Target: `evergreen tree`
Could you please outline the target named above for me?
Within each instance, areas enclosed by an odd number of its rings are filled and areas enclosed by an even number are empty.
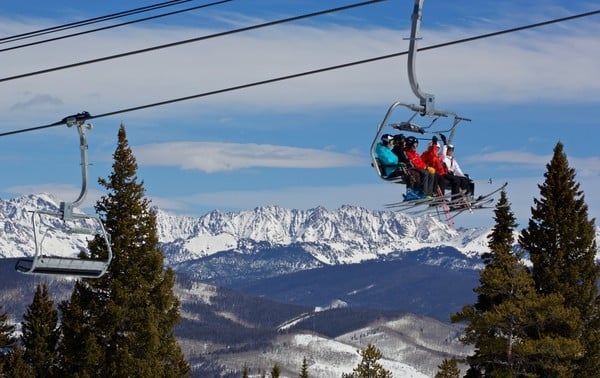
[[[555,293],[563,296],[567,306],[577,309],[584,326],[581,338],[585,347],[585,354],[579,365],[578,377],[596,376],[600,370],[600,318],[598,290],[597,286],[600,270],[595,262],[596,248],[594,219],[588,220],[588,210],[583,193],[575,179],[575,170],[569,167],[566,155],[563,151],[563,144],[559,142],[555,147],[553,157],[548,165],[544,183],[539,186],[541,199],[534,199],[534,206],[531,210],[532,215],[527,228],[523,231],[519,241],[522,247],[529,252],[533,266],[532,271],[538,293],[546,294]]]
[[[10,374],[8,376],[12,378],[32,378],[37,377],[34,373],[32,368],[25,362],[24,358],[23,351],[17,342],[15,340],[11,353],[7,357],[4,368],[4,370]],[[47,377],[47,374],[42,373],[42,375],[37,375],[39,377]]]
[[[143,182],[138,182],[136,161],[128,144],[125,129],[121,124],[118,133],[118,142],[114,155],[113,171],[107,179],[100,179],[99,183],[109,192],[96,203],[96,210],[103,220],[106,230],[111,236],[113,259],[106,274],[98,279],[85,279],[77,282],[70,300],[61,304],[63,341],[61,345],[61,359],[63,372],[67,375],[88,376],[180,377],[189,375],[190,369],[176,341],[173,328],[179,319],[179,303],[173,292],[174,274],[172,270],[163,268],[163,256],[158,244],[156,217],[144,195]],[[107,254],[102,238],[96,237],[89,245],[90,255],[97,258]]]
[[[363,351],[359,351],[361,355],[362,359],[356,368],[354,368],[352,373],[342,375],[342,378],[391,378],[393,375],[380,364],[378,362],[383,356],[380,350],[370,343]]]
[[[303,360],[300,373],[299,378],[309,378],[308,371],[308,363],[306,357],[304,357]]]
[[[461,312],[451,315],[452,322],[468,321],[462,341],[475,346],[475,354],[466,358],[470,366],[467,377],[475,377],[483,375],[496,376],[516,376],[532,374],[543,376],[560,376],[572,366],[581,350],[581,344],[572,337],[581,330],[581,323],[577,321],[576,311],[564,307],[564,299],[558,294],[540,296],[535,289],[533,278],[521,260],[521,255],[512,253],[516,223],[505,193],[503,190],[495,210],[495,225],[488,238],[490,253],[484,255],[485,267],[480,274],[480,286],[473,290],[477,293],[477,303],[463,307]]]
[[[49,297],[47,284],[42,285],[38,284],[32,302],[23,318],[21,340],[25,348],[24,355],[24,359],[27,364],[31,366],[36,376],[40,377],[45,376],[45,377],[54,375],[56,364],[56,348],[59,336],[58,329],[58,312],[54,307],[54,303]]]
[[[8,315],[5,311],[0,314],[0,368],[1,370],[6,360],[7,355],[10,353],[10,350],[15,341],[14,337],[12,335],[14,331],[15,326],[8,323]],[[2,309],[2,305],[0,303],[0,310]]]
[[[242,378],[248,378],[249,376],[249,369],[247,365],[248,364],[244,364],[242,372]]]
[[[455,359],[444,359],[438,367],[439,371],[436,373],[435,378],[459,378],[461,372]]]
[[[278,364],[276,363],[275,363],[271,370],[270,378],[279,378],[281,373],[281,370]]]

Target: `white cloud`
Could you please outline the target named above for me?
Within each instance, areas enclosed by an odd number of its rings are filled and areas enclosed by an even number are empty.
[[[61,98],[67,115],[75,109],[87,109],[96,114],[240,85],[405,50],[408,42],[401,40],[409,31],[371,28],[367,29],[333,26],[318,28],[290,24],[181,46],[4,83],[0,96],[0,109],[11,109],[16,115],[23,100],[16,101],[14,93],[42,93],[49,98]],[[597,23],[579,19],[576,28],[560,28],[559,33],[551,26],[539,30],[512,34],[418,53],[417,72],[422,89],[436,94],[440,105],[455,102],[481,102],[594,101],[600,96],[600,81],[589,79],[600,76],[600,53]],[[397,58],[305,77],[244,90],[244,96],[221,94],[197,100],[201,105],[185,112],[203,112],[214,106],[265,110],[345,105],[389,103],[394,98],[412,99],[406,76],[406,55]],[[213,30],[176,28],[153,29],[133,27],[116,32],[107,32],[15,51],[3,56],[3,77],[213,33]],[[437,31],[423,30],[422,46],[491,31],[456,29]],[[35,29],[37,25],[21,25],[24,30]],[[176,112],[169,106],[160,108],[165,112]],[[40,103],[37,111],[47,111]]]
[[[533,153],[524,151],[499,151],[495,152],[492,152],[465,158],[465,162],[470,163],[490,163],[517,164],[521,167],[525,166],[529,166],[532,168],[538,168],[544,165],[551,160],[552,155],[537,155]]]
[[[476,156],[466,157],[464,162],[471,163],[485,163],[510,164],[519,165],[519,168],[527,168],[538,169],[545,166],[552,160],[552,155],[538,155],[530,152],[522,151],[516,151],[509,150],[481,154]],[[575,168],[578,175],[583,177],[596,176],[600,176],[600,157],[594,156],[583,158],[567,156],[569,166]]]
[[[355,155],[339,153],[321,150],[264,144],[246,144],[199,142],[171,142],[173,143],[151,144],[135,147],[134,152],[141,165],[167,166],[204,171],[209,173],[257,167],[280,168],[311,168],[316,169],[325,168],[359,166],[363,160]]]
[[[46,94],[27,94],[22,97],[25,97],[23,101],[18,102],[11,106],[9,110],[11,111],[18,110],[25,110],[37,107],[46,106],[57,106],[63,104],[62,100],[58,97]]]

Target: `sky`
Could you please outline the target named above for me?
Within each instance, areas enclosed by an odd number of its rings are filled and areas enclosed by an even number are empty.
[[[406,54],[391,58],[196,98],[95,119],[87,135],[89,159],[89,191],[83,207],[92,212],[95,201],[106,192],[96,181],[110,176],[119,126],[125,125],[128,141],[138,162],[138,176],[154,206],[175,214],[199,216],[216,209],[227,212],[272,205],[304,210],[322,206],[331,211],[347,204],[383,211],[385,203],[400,201],[404,187],[382,181],[370,166],[369,148],[390,105],[395,102],[419,103],[409,86]],[[233,0],[184,13],[34,45],[10,49],[20,45],[209,3],[205,1],[192,1],[155,11],[19,41],[0,39],[0,103],[0,133],[46,125],[81,111],[99,115],[406,51],[414,1],[389,0],[337,12],[238,33],[225,32],[356,3],[351,1],[261,0]],[[508,181],[507,195],[520,227],[525,227],[556,144],[560,141],[584,193],[590,216],[600,220],[600,152],[600,14],[588,17],[417,53],[416,74],[421,89],[436,96],[436,107],[472,119],[459,125],[454,136],[455,155],[464,170],[476,181],[476,194],[484,194]],[[63,201],[74,201],[81,188],[79,137],[75,128],[60,126],[0,137],[0,160],[4,169],[0,186],[0,198],[5,200],[29,194],[48,193]],[[419,48],[600,9],[600,2],[560,0],[454,0],[424,0]],[[85,2],[32,0],[0,4],[0,38],[159,3],[148,1],[119,1]],[[120,58],[14,79],[6,78],[217,33],[227,35]],[[454,227],[490,227],[494,225],[492,209],[458,215]],[[407,120],[410,112],[395,111],[395,121]]]

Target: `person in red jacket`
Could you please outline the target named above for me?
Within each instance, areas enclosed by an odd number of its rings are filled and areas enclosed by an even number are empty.
[[[459,179],[449,173],[446,167],[438,155],[440,146],[437,144],[438,140],[436,136],[433,136],[432,141],[429,145],[427,150],[422,153],[421,157],[425,164],[435,170],[436,180],[443,196],[445,189],[450,189],[453,196],[458,195],[460,192],[461,187]]]
[[[421,157],[417,151],[418,142],[417,138],[411,136],[406,138],[405,145],[406,143],[405,155],[410,161],[412,165],[412,169],[418,172],[420,176],[420,181],[422,188],[423,193],[427,196],[431,197],[435,195],[434,188],[436,183],[435,180],[435,175],[431,171],[427,169],[427,164],[423,161]]]

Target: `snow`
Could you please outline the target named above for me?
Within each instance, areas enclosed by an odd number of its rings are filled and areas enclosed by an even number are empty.
[[[398,212],[386,211],[373,211],[354,206],[346,205],[331,212],[321,207],[307,210],[286,209],[276,206],[259,207],[253,210],[225,213],[214,211],[198,218],[173,215],[157,209],[158,237],[165,250],[166,263],[171,264],[201,257],[228,250],[244,253],[251,253],[243,246],[261,243],[274,247],[298,244],[318,260],[326,264],[351,264],[379,258],[393,252],[408,252],[447,246],[452,247],[468,257],[476,257],[488,251],[487,238],[490,230],[478,228],[454,230],[433,216],[411,217]],[[58,202],[50,195],[31,195],[0,202],[0,257],[32,256],[35,250],[32,230],[30,209],[58,210]],[[67,234],[59,219],[44,222],[50,227],[44,242],[44,248],[48,253],[64,256],[76,254],[79,250],[87,248],[85,238]],[[598,239],[600,233],[599,227],[596,234]]]
[[[325,378],[338,378],[344,373],[349,373],[353,370],[349,366],[356,366],[361,361],[361,357],[357,348],[351,345],[337,341],[310,334],[298,334],[293,336],[290,349],[294,350],[294,345],[302,350],[320,351],[317,353],[313,353],[307,358],[309,375]],[[383,367],[391,372],[394,377],[419,378],[428,377],[426,375],[405,364],[385,358],[378,361]]]
[[[187,250],[195,252],[189,257],[199,257],[211,254],[220,251],[232,249],[237,246],[237,241],[234,235],[222,233],[223,234],[214,235],[206,234],[190,237],[185,242],[184,246]]]

